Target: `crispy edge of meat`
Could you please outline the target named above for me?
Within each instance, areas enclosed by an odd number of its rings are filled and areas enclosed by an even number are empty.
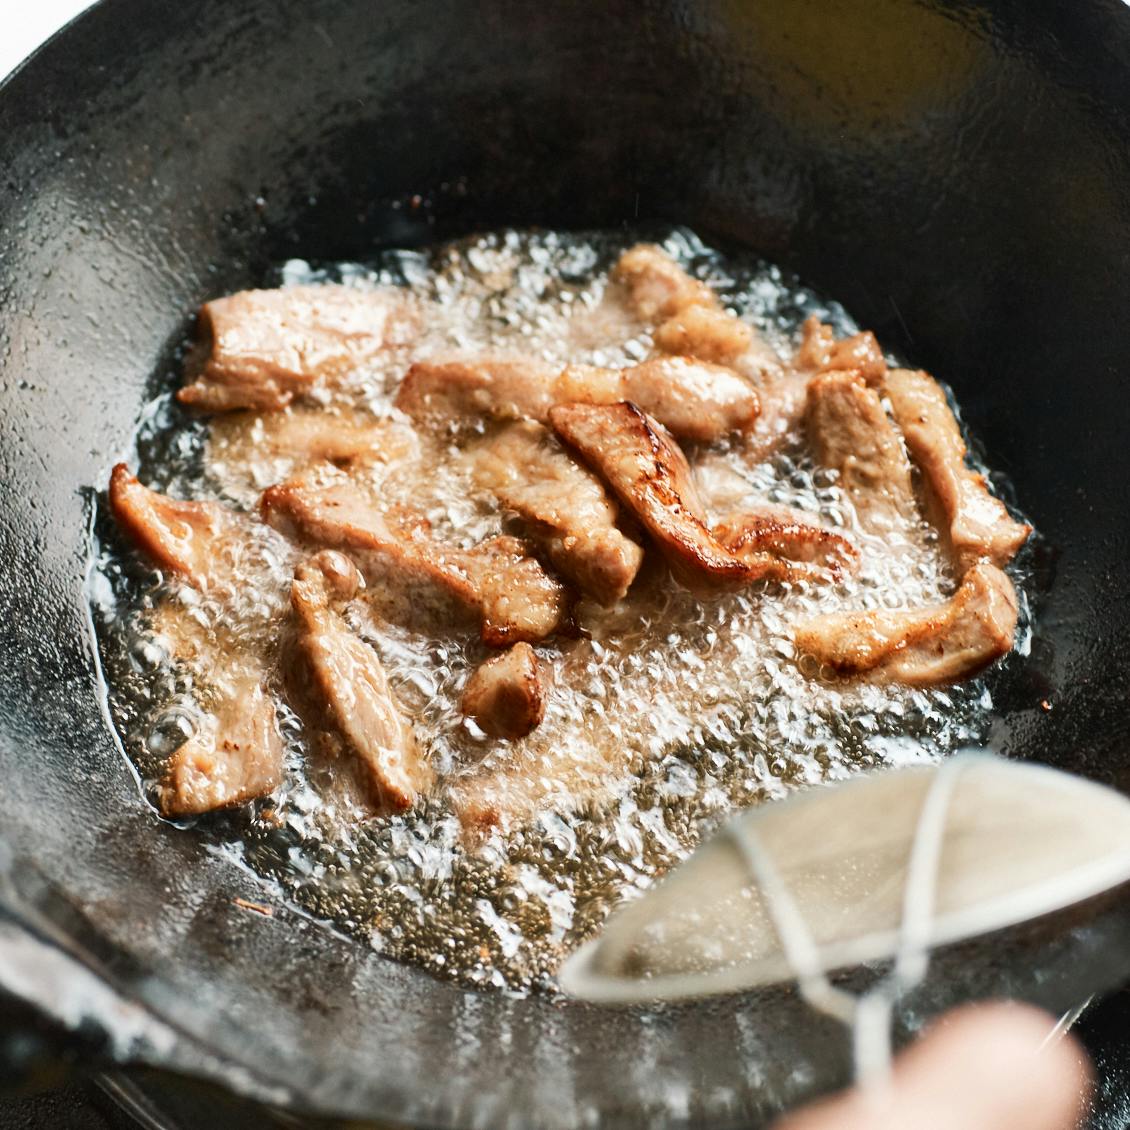
[[[472,674],[465,687],[461,701],[461,712],[489,736],[511,740],[523,738],[533,731],[544,719],[549,689],[549,676],[533,648],[528,643],[518,643],[500,654],[487,659]]]
[[[668,318],[693,305],[716,306],[718,302],[716,294],[704,283],[694,279],[659,245],[642,243],[633,246],[622,253],[612,271],[612,278],[626,287],[631,305],[644,321],[654,321]]]
[[[967,449],[958,424],[940,385],[927,372],[908,370],[891,370],[887,376],[886,389],[896,423],[901,429],[911,455],[921,469],[932,500],[940,510],[954,557],[963,570],[984,557],[1001,567],[1012,559],[1031,533],[1031,526],[1014,520],[1003,502],[991,494],[984,476],[971,470],[966,463]]]
[[[763,503],[756,511],[733,511],[712,526],[712,533],[732,553],[764,568],[767,576],[774,576],[784,580],[804,579],[825,570],[834,580],[857,570],[860,560],[859,551],[848,538],[812,520],[803,511]]]
[[[283,748],[273,701],[263,688],[261,671],[250,667],[211,708],[202,728],[172,754],[156,791],[161,814],[173,819],[244,804],[275,789],[283,777]]]
[[[174,500],[141,484],[124,463],[119,463],[112,470],[108,491],[109,507],[118,525],[153,564],[204,591],[219,580],[212,550],[217,539],[235,530],[240,518],[234,511],[216,502]]]
[[[429,524],[423,516],[401,509],[382,514],[359,486],[337,471],[331,477],[324,474],[302,475],[270,488],[262,494],[260,506],[265,521],[286,536],[308,546],[343,550],[356,560],[367,579],[376,587],[403,591],[405,618],[439,599],[443,607],[430,609],[438,620],[449,619],[453,609],[479,621],[481,640],[491,646],[505,646],[518,641],[536,642],[569,624],[571,612],[565,589],[542,569],[521,540],[506,536],[494,537],[467,551],[447,546],[431,537]],[[517,594],[524,590],[529,602],[523,611]]]
[[[721,545],[709,531],[685,455],[667,431],[632,402],[603,406],[573,404],[556,406],[549,415],[556,433],[603,477],[625,506],[636,516],[664,554],[676,578],[693,591],[741,587],[759,578],[756,569]]]
[[[794,369],[810,373],[851,370],[858,372],[871,387],[879,387],[888,371],[886,361],[875,336],[871,331],[862,331],[843,339],[836,340],[833,328],[822,322],[815,314],[810,314],[803,324],[801,341],[794,356]]]
[[[876,611],[820,615],[796,626],[793,636],[798,649],[843,676],[863,675],[873,681],[902,683],[914,686],[940,685],[968,679],[1011,650],[1018,616],[1018,603],[1014,586],[1006,574],[989,562],[980,562],[968,572],[954,597],[945,603],[913,611]]]
[[[265,410],[281,409],[315,386],[342,376],[386,347],[407,340],[413,319],[407,298],[388,291],[363,291],[335,284],[243,291],[203,303],[197,316],[197,341],[189,357],[190,380],[176,393],[180,403],[212,413],[243,408]]]
[[[423,758],[411,724],[391,688],[376,652],[348,628],[333,604],[351,599],[362,585],[356,566],[340,552],[326,550],[297,565],[290,598],[298,630],[298,643],[323,713],[362,769],[378,812],[400,812],[412,807],[434,780],[431,768]]]
[[[604,605],[614,604],[625,596],[642,564],[643,550],[616,526],[618,508],[598,478],[571,456],[548,429],[533,421],[514,421],[469,451],[476,483],[496,496],[503,506],[529,524],[532,535],[540,541],[554,566],[585,593]]]
[[[911,470],[901,435],[887,415],[878,393],[854,370],[821,373],[809,381],[805,419],[809,437],[817,462],[839,472],[839,484],[868,525],[887,528],[912,520],[915,510]]]

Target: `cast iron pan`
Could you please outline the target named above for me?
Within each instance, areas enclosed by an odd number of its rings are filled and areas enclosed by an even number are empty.
[[[994,748],[1130,787],[1128,581],[1126,322],[1130,296],[1130,11],[1115,0],[916,3],[911,0],[556,0],[385,0],[105,0],[41,51],[0,90],[0,923],[0,984],[82,1034],[106,1055],[208,1076],[263,1100],[408,1124],[573,1127],[751,1123],[844,1073],[843,1045],[836,1030],[805,1017],[787,992],[639,1012],[464,991],[383,959],[282,907],[270,918],[240,910],[233,898],[263,899],[258,883],[208,851],[204,839],[157,820],[112,739],[94,683],[83,580],[93,490],[125,443],[141,403],[173,376],[172,355],[201,299],[257,283],[288,256],[330,261],[508,222],[594,227],[650,219],[687,223],[707,236],[753,247],[844,302],[861,323],[954,385],[968,417],[1046,538],[1039,559],[1044,594],[1034,651],[1002,680]],[[1032,954],[1002,950],[993,976],[974,962],[951,961],[953,993],[1008,989],[1070,1005],[1080,968],[1109,980],[1127,972],[1109,945],[1127,929],[1122,904]]]

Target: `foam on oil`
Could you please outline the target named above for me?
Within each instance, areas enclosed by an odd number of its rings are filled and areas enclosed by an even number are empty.
[[[694,454],[705,495],[722,511],[765,500],[806,509],[847,533],[863,553],[860,571],[836,584],[765,585],[705,600],[675,587],[660,568],[648,565],[626,601],[612,610],[581,604],[587,636],[538,648],[556,676],[544,723],[520,743],[491,742],[462,718],[458,703],[467,676],[487,654],[477,639],[386,622],[361,600],[348,609],[352,627],[375,647],[445,786],[416,812],[368,821],[333,779],[332,763],[313,753],[300,717],[286,706],[286,626],[290,580],[300,553],[266,528],[239,568],[245,582],[234,607],[173,585],[141,564],[106,530],[96,547],[95,609],[115,722],[143,777],[156,779],[163,759],[193,731],[208,693],[208,672],[172,660],[165,640],[188,628],[217,645],[266,654],[273,667],[289,770],[283,787],[267,802],[197,821],[191,833],[209,837],[309,910],[394,956],[470,984],[515,988],[547,986],[564,954],[596,929],[608,911],[683,859],[706,832],[738,808],[774,799],[794,786],[838,779],[864,768],[934,758],[984,738],[992,716],[991,676],[935,691],[822,681],[796,661],[789,625],[812,613],[876,607],[911,608],[948,597],[955,583],[933,531],[923,522],[896,548],[863,532],[831,475],[815,467],[799,441],[754,466],[723,444]],[[426,316],[410,356],[484,350],[606,365],[627,365],[649,354],[650,334],[613,299],[607,272],[631,236],[502,231],[426,251],[386,252],[371,266],[285,264],[280,281],[400,286],[417,297]],[[138,434],[142,479],[179,497],[212,497],[252,510],[261,490],[289,473],[287,461],[256,453],[256,424],[222,424],[210,443],[207,425],[189,419],[165,395],[148,407]],[[787,356],[806,314],[815,311],[844,334],[856,329],[842,311],[755,258],[721,255],[685,231],[673,231],[664,246]],[[505,526],[495,502],[476,490],[456,436],[423,437],[420,458],[377,470],[382,498],[424,511],[439,536],[469,546]],[[336,395],[331,409],[392,419],[391,400],[410,355],[387,355]],[[471,842],[455,813],[481,802],[515,814],[511,826]]]

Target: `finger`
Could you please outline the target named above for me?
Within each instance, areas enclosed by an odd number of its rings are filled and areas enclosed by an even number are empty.
[[[897,1060],[890,1086],[853,1090],[805,1109],[777,1124],[776,1130],[1041,1130],[1074,1130],[1083,1114],[1090,1088],[1090,1067],[1079,1045],[1069,1036],[1042,1045],[1054,1023],[1048,1015],[1017,1003],[968,1006],[947,1014]]]

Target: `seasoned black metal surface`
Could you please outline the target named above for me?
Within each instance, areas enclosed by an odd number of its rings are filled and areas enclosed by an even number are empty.
[[[749,1123],[843,1074],[843,1045],[834,1029],[802,1015],[784,994],[618,1014],[550,999],[475,995],[382,959],[281,908],[271,919],[239,910],[232,898],[257,896],[255,881],[207,853],[199,840],[161,823],[145,805],[99,709],[82,589],[91,483],[100,483],[153,383],[172,380],[172,351],[200,299],[256,282],[269,264],[294,255],[329,261],[503,222],[605,227],[627,219],[667,219],[754,247],[841,300],[863,324],[948,381],[1047,541],[1040,551],[1047,587],[1035,649],[1007,689],[994,745],[1130,789],[1127,604],[1130,509],[1126,503],[1125,311],[1130,307],[1130,12],[1114,0],[918,3],[911,0],[748,0],[560,2],[225,0],[104,0],[0,88],[0,901],[144,1008],[116,1012],[91,986],[49,1008],[100,1019],[85,1030],[103,1052],[202,1073],[257,1095],[318,1109],[433,1125],[620,1126]],[[1044,968],[1020,944],[1014,968],[969,965],[963,992],[993,987],[1071,1004],[1078,977],[1109,981],[1126,973],[1114,942],[1126,925],[1117,910],[1068,932]],[[11,989],[44,996],[27,978]]]

